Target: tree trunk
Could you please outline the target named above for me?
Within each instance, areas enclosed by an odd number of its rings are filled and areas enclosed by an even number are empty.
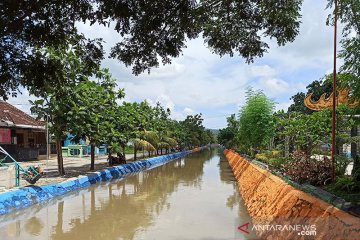
[[[353,143],[351,143],[351,158],[352,156],[354,163],[353,162],[352,176],[357,180],[355,181],[360,181],[360,160],[357,154],[357,143],[355,142]],[[351,130],[351,137],[359,136],[358,135],[357,126],[354,126]]]
[[[284,151],[285,157],[289,157],[289,146],[290,140],[289,136],[286,135],[285,138]]]
[[[60,175],[64,175],[65,174],[63,162],[62,150],[62,146],[61,141],[60,139],[56,139],[56,145],[57,155],[58,167],[58,171]]]
[[[91,146],[91,163],[90,170],[94,170],[95,156],[95,146],[93,142],[90,142]]]
[[[134,161],[138,160],[137,159],[137,149],[134,143]]]
[[[111,149],[108,153],[108,156],[109,166],[113,166],[112,157],[112,151]]]
[[[125,148],[126,148],[125,144],[122,144],[123,155],[126,162]]]

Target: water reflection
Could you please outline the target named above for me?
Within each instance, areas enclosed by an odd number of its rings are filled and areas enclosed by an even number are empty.
[[[25,227],[26,231],[32,235],[37,236],[39,236],[41,232],[44,227],[42,220],[37,217],[32,217],[26,221]]]
[[[190,239],[200,239],[199,236],[213,236],[222,231],[233,237],[237,235],[236,230],[237,223],[249,217],[240,203],[241,199],[237,191],[236,183],[225,158],[220,159],[216,150],[209,150],[201,153],[195,153],[183,159],[176,160],[154,169],[131,176],[126,179],[95,185],[71,195],[46,208],[39,209],[32,218],[26,219],[27,215],[35,210],[29,209],[25,210],[24,216],[17,216],[17,221],[0,227],[0,239],[6,239],[12,237],[19,239],[28,239],[32,238],[41,239],[127,239],[183,239],[185,234],[189,234]],[[202,222],[208,233],[201,233],[202,226],[193,227],[192,218],[195,223]],[[216,196],[220,199],[221,205],[217,205]],[[208,226],[217,226],[221,229],[212,229]],[[25,228],[21,228],[21,222],[25,222]],[[221,217],[229,222],[223,226],[224,222]],[[173,230],[178,235],[171,235]],[[12,231],[5,230],[10,227]],[[183,230],[189,229],[188,233]]]

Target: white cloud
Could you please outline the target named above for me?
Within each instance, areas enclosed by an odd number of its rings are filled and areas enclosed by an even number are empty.
[[[194,112],[191,108],[185,107],[183,111],[185,113],[189,115],[194,114]]]
[[[170,109],[172,112],[174,109],[175,105],[174,103],[168,95],[162,94],[156,98],[156,102],[159,102],[166,110],[167,108]]]
[[[171,81],[171,79],[175,78],[185,70],[185,66],[176,62],[170,65],[166,65],[160,68],[153,69],[151,75],[152,77],[157,78],[163,78]]]
[[[29,100],[31,100],[33,101],[37,99],[33,96],[29,96],[29,94],[28,90],[22,88],[21,91],[21,93],[18,93],[17,97],[9,97],[9,99],[10,100],[6,101],[13,105],[17,108],[30,115],[31,115],[30,107],[31,107]]]
[[[302,8],[302,16],[299,35],[296,38],[294,42],[286,44],[287,45],[279,48],[273,40],[269,52],[269,54],[265,55],[265,59],[267,58],[272,61],[276,62],[276,65],[281,68],[282,71],[297,71],[302,68],[314,69],[315,68],[327,66],[332,66],[333,54],[333,27],[329,26],[326,26],[326,19],[331,10],[327,9],[325,11],[326,1],[322,1],[304,0]],[[338,27],[340,28],[339,33],[341,30],[341,25]],[[341,41],[339,37],[337,41]]]
[[[259,66],[255,65],[250,67],[252,75],[256,77],[256,76],[263,77],[273,77],[277,75],[278,74],[276,70],[275,69],[270,67],[271,66],[265,65]]]
[[[187,47],[183,51],[183,55],[178,58],[172,60],[172,64],[153,69],[150,75],[146,73],[134,77],[131,68],[127,68],[116,60],[105,58],[101,66],[109,68],[113,75],[118,81],[118,86],[125,89],[125,101],[141,101],[146,99],[154,105],[158,100],[164,107],[172,109],[172,116],[178,120],[183,119],[186,115],[201,112],[206,116],[216,116],[224,112],[238,112],[238,108],[244,104],[246,87],[251,86],[256,89],[262,89],[278,103],[277,109],[286,109],[291,103],[288,99],[298,91],[306,91],[305,87],[312,81],[321,77],[326,73],[332,72],[332,54],[333,28],[325,25],[326,17],[330,10],[324,10],[327,2],[323,0],[319,1],[305,0],[302,9],[302,22],[299,36],[292,42],[283,47],[278,47],[275,41],[271,39],[269,52],[261,59],[257,59],[254,64],[247,65],[242,58],[225,56],[221,58],[206,48],[201,38],[187,42]],[[91,26],[87,24],[78,24],[77,26],[88,38],[102,37],[106,42],[104,48],[108,52],[121,38],[114,30],[97,25]],[[208,127],[214,127],[225,124],[225,118],[204,120]],[[25,101],[25,94],[16,100]],[[337,61],[340,66],[341,61]]]
[[[264,88],[263,88],[265,92],[269,94],[270,96],[274,96],[285,93],[289,91],[289,84],[286,82],[280,79],[274,78],[268,78],[266,79],[262,79],[261,82]]]
[[[275,111],[284,110],[286,112],[291,104],[294,102],[290,101],[286,101],[288,102],[277,103],[275,106]]]

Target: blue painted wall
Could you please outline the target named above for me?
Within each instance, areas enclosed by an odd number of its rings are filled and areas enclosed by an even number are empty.
[[[164,164],[170,161],[187,155],[194,151],[191,150],[162,156],[161,156],[122,165],[106,169],[94,174],[58,184],[52,184],[44,186],[33,186],[21,188],[17,190],[0,194],[0,216],[11,212],[15,210],[25,208],[32,205],[46,201],[57,196],[59,196],[74,190],[86,187],[92,184],[113,179],[125,177],[129,174],[142,171],[146,169],[151,169]],[[209,147],[207,146],[203,147],[197,150],[202,150]]]
[[[81,142],[76,142],[72,141],[72,139],[74,136],[68,133],[65,141],[64,142],[64,147],[66,147],[70,145],[87,145],[86,142],[87,141],[83,139],[81,140],[79,141]]]

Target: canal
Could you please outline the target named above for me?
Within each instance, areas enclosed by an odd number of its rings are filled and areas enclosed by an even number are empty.
[[[175,160],[156,168],[130,176],[125,179],[114,180],[110,182],[97,184],[50,201],[45,204],[35,206],[0,217],[0,240],[21,239],[46,239],[71,240],[98,239],[102,240],[113,239],[162,239],[166,240],[177,239],[238,239],[255,238],[255,236],[245,234],[238,230],[238,226],[251,221],[238,191],[236,182],[228,162],[218,149],[213,149],[191,154],[181,159]]]

